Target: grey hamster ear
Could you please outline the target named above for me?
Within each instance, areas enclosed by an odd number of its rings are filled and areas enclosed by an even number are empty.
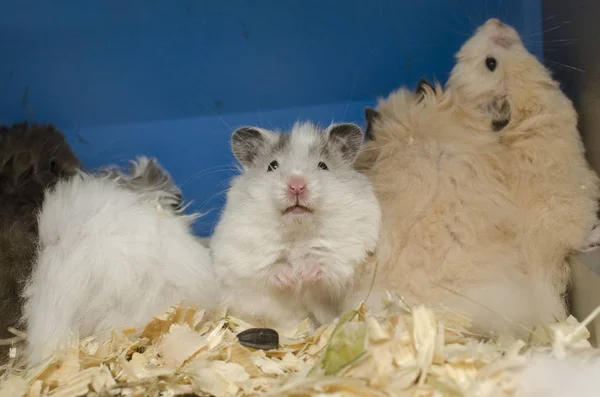
[[[239,162],[245,167],[250,167],[263,147],[268,143],[267,134],[263,131],[254,127],[241,127],[234,131],[231,138],[232,152]]]
[[[363,130],[358,126],[351,123],[343,123],[341,124],[335,124],[329,127],[326,132],[329,145],[335,150],[339,151],[343,159],[353,164],[363,143]]]
[[[429,87],[432,90],[434,90],[434,88],[431,83],[429,83],[426,79],[422,78],[420,78],[415,91],[418,94],[423,94],[423,96],[426,92],[426,91],[425,87]]]
[[[366,124],[365,133],[367,140],[375,140],[375,136],[373,132],[373,122],[380,117],[380,115],[378,111],[370,107],[365,107],[365,116]]]
[[[415,93],[419,95],[419,97],[418,102],[422,101],[425,96],[427,92],[426,86],[427,87],[433,91],[435,91],[434,88],[431,83],[430,83],[426,80],[424,78],[420,78],[416,88]]]

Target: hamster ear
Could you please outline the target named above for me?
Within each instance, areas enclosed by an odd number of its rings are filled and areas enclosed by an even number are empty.
[[[432,91],[436,91],[435,90],[431,83],[429,83],[426,79],[422,78],[421,77],[418,83],[415,92],[418,94],[425,95],[426,91],[426,88],[424,87],[429,87]]]
[[[427,93],[428,89],[434,92],[435,92],[435,88],[426,80],[422,78],[421,78],[418,83],[415,92],[419,97],[417,101],[417,102],[421,102],[423,100]]]
[[[351,123],[342,123],[340,124],[334,124],[327,128],[326,132],[329,146],[341,153],[342,158],[347,161],[353,164],[363,143],[363,130],[358,126]]]
[[[250,167],[263,147],[268,143],[268,133],[261,129],[254,127],[241,127],[234,131],[231,138],[232,152],[239,162],[245,167]]]
[[[365,133],[367,140],[375,140],[375,136],[373,132],[373,125],[374,121],[380,117],[380,115],[378,111],[370,107],[365,107],[365,116],[366,124]]]

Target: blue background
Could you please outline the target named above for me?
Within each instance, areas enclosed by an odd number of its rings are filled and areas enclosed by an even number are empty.
[[[125,163],[137,155],[156,156],[182,187],[185,199],[194,201],[189,209],[208,213],[196,223],[196,232],[203,236],[210,234],[224,202],[225,189],[234,170],[229,145],[231,130],[242,124],[285,129],[299,119],[311,119],[325,125],[333,121],[353,121],[363,125],[363,109],[400,85],[414,86],[420,77],[445,81],[454,62],[453,55],[478,25],[493,15],[516,27],[532,52],[542,57],[541,1],[493,0],[344,0],[267,1],[111,0],[94,1],[0,0],[0,124],[24,121],[52,123],[61,128],[86,167]]]

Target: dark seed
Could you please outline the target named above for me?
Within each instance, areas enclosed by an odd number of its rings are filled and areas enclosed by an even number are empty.
[[[237,335],[239,342],[241,345],[257,349],[266,350],[277,349],[279,346],[279,336],[276,330],[265,328],[252,328],[242,332]]]

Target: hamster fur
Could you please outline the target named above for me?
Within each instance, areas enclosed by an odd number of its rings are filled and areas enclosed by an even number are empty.
[[[309,316],[315,325],[330,321],[339,315],[346,294],[354,282],[356,270],[376,247],[380,223],[379,206],[368,179],[353,169],[356,154],[362,144],[363,134],[358,126],[351,124],[334,124],[322,131],[312,123],[295,123],[290,133],[277,133],[253,127],[244,127],[235,131],[232,137],[232,150],[244,169],[233,179],[227,195],[227,201],[219,222],[211,239],[211,248],[216,274],[222,286],[223,303],[227,305],[231,313],[257,325],[278,328],[293,326]],[[301,194],[292,193],[300,184]],[[295,206],[296,202],[305,208]]]
[[[7,331],[8,326],[18,328],[22,310],[21,294],[26,280],[30,275],[35,253],[38,235],[37,226],[37,212],[42,205],[45,189],[51,187],[60,179],[74,175],[79,167],[80,163],[61,132],[51,125],[22,123],[9,126],[0,127],[0,209],[0,314],[0,340],[15,336]],[[9,346],[0,346],[0,365],[6,360]]]
[[[169,203],[161,203],[161,205],[172,205],[175,210],[181,209],[182,203],[182,193],[168,172],[161,166],[156,158],[148,158],[144,156],[140,156],[130,162],[130,168],[128,173],[124,173],[119,167],[109,167],[99,171],[99,175],[104,175],[118,180],[121,185],[135,191],[156,190],[170,193],[168,196]]]
[[[501,149],[493,135],[488,133],[477,121],[485,116],[475,114],[468,129],[454,122],[456,109],[453,96],[436,85],[435,89],[424,85],[425,95],[402,88],[379,102],[371,126],[375,139],[366,145],[367,161],[371,163],[364,172],[370,178],[379,199],[382,213],[382,226],[376,260],[369,267],[347,308],[351,308],[367,295],[372,274],[377,271],[375,285],[366,303],[375,313],[383,308],[381,299],[387,289],[398,294],[410,305],[424,303],[440,309],[447,308],[466,313],[473,320],[472,331],[484,334],[517,332],[504,316],[529,325],[537,325],[541,304],[532,297],[528,286],[530,281],[524,267],[517,238],[518,222],[517,211],[506,182]],[[365,159],[361,154],[359,163]]]
[[[140,330],[150,319],[181,299],[209,308],[216,302],[216,284],[210,261],[209,251],[192,235],[191,226],[194,216],[182,216],[170,207],[177,201],[170,192],[153,189],[133,190],[124,186],[116,178],[82,173],[68,180],[61,181],[47,194],[39,216],[40,244],[32,277],[25,290],[24,321],[27,325],[28,355],[31,363],[38,362],[56,350],[73,332],[83,337],[113,328],[133,326]]]
[[[528,358],[525,364],[518,375],[517,379],[522,397],[595,397],[600,396],[600,382],[597,377],[600,372],[600,360],[599,356],[586,357],[570,356],[560,359],[540,354]]]
[[[580,246],[593,226],[597,191],[596,177],[583,159],[583,148],[576,129],[576,115],[571,104],[538,61],[523,48],[516,32],[495,20],[489,20],[457,53],[458,60],[446,88],[423,86],[422,97],[402,88],[379,103],[376,113],[370,115],[370,127],[375,140],[365,147],[367,160],[376,163],[366,167],[381,201],[384,223],[378,255],[382,284],[421,301],[428,300],[466,312],[474,319],[474,329],[480,332],[522,332],[503,318],[529,328],[539,323],[565,319],[566,309],[563,294],[566,287],[566,255]],[[370,299],[376,302],[383,295],[380,288]],[[411,243],[416,228],[421,237]],[[487,67],[493,63],[498,75]],[[546,167],[559,167],[550,174]],[[486,60],[491,52],[495,61]],[[449,288],[460,293],[447,294]],[[419,250],[423,264],[418,264]]]
[[[463,45],[457,55],[457,63],[452,72],[447,85],[463,108],[486,113],[491,121],[491,127],[505,151],[505,167],[510,167],[509,184],[523,218],[520,236],[527,264],[536,275],[538,285],[552,286],[549,295],[564,294],[567,288],[569,267],[565,257],[575,251],[584,251],[600,242],[600,234],[593,232],[600,195],[600,180],[585,159],[584,147],[577,126],[577,114],[571,101],[567,98],[549,72],[524,46],[516,30],[497,19],[490,19]]]

